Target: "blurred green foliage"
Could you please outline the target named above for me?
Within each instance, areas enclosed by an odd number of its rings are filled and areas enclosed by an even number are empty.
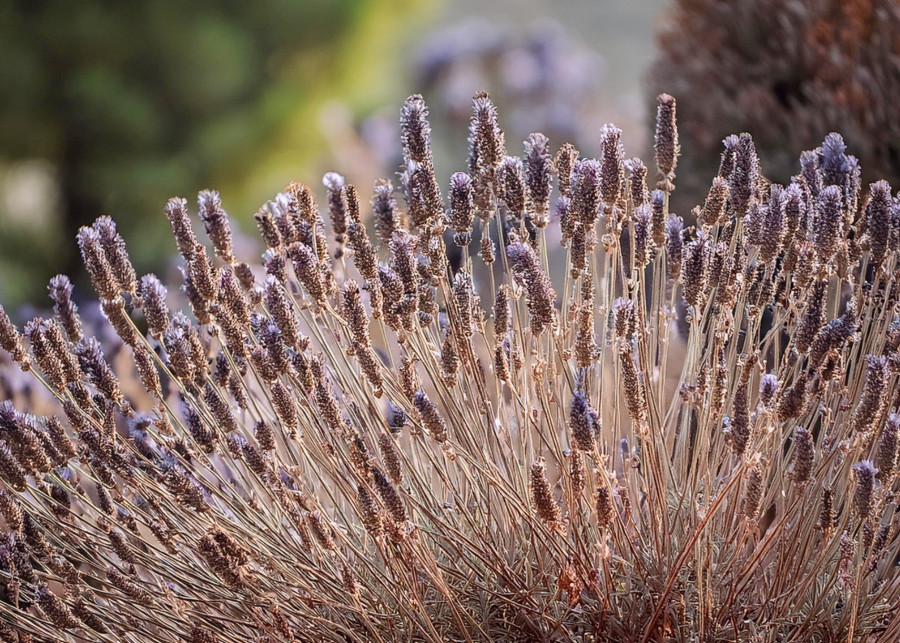
[[[105,213],[115,216],[139,271],[157,269],[173,252],[161,211],[167,197],[178,194],[192,200],[199,188],[218,187],[232,216],[245,221],[268,194],[256,193],[268,181],[259,179],[260,167],[272,174],[268,154],[301,169],[316,150],[316,115],[328,100],[352,101],[378,90],[378,65],[396,49],[397,31],[411,15],[415,0],[298,0],[212,1],[140,0],[136,1],[82,0],[76,3],[34,0],[0,1],[0,162],[9,167],[19,160],[44,159],[52,170],[59,195],[50,219],[39,223],[18,221],[0,209],[0,298],[6,305],[43,300],[47,279],[61,270],[81,278],[74,239],[76,228]],[[298,149],[287,154],[285,144],[295,144]]]

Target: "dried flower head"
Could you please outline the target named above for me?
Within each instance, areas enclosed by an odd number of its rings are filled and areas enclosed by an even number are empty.
[[[794,428],[794,451],[791,475],[794,482],[799,485],[805,485],[810,479],[815,456],[815,446],[812,434],[809,430],[801,427]]]
[[[863,460],[853,465],[853,469],[855,477],[854,510],[861,521],[869,516],[873,507],[874,499],[875,477],[877,473],[877,469],[871,461],[867,460]]]
[[[104,250],[100,235],[95,228],[85,226],[80,229],[78,235],[78,243],[84,265],[88,271],[93,285],[98,294],[102,299],[111,300],[117,297],[119,293],[119,284]]]
[[[654,147],[656,164],[664,185],[668,185],[674,179],[674,172],[680,151],[676,121],[676,100],[668,94],[660,94],[657,99],[656,133],[654,139]]]
[[[105,216],[99,218],[94,222],[93,227],[98,233],[103,252],[115,278],[119,289],[134,294],[136,285],[136,274],[129,257],[124,240],[118,232],[115,222],[109,217]]]
[[[449,216],[451,229],[455,232],[454,240],[458,246],[467,246],[471,240],[471,230],[475,213],[474,190],[471,178],[465,172],[458,172],[451,175],[449,192],[450,212]]]
[[[533,461],[531,468],[531,488],[532,500],[538,518],[545,522],[550,529],[558,529],[561,525],[561,511],[554,498],[548,481],[546,477],[546,468],[544,458]]]
[[[422,95],[416,94],[407,98],[401,109],[400,121],[401,125],[401,139],[405,158],[419,163],[429,162],[431,158],[431,127],[428,121],[428,110]]]
[[[234,263],[233,247],[231,226],[227,215],[222,206],[220,197],[218,192],[214,190],[202,190],[198,196],[198,214],[200,219],[204,224],[207,234],[212,242],[216,252],[223,260],[229,263]]]
[[[763,473],[759,466],[755,466],[748,471],[746,482],[746,488],[741,505],[741,512],[743,516],[754,522],[758,517],[761,507],[764,489]]]
[[[621,140],[622,130],[611,124],[606,124],[601,129],[600,135],[601,143],[601,199],[608,210],[618,205],[623,196],[623,190],[625,186],[625,168],[624,147]]]
[[[579,450],[593,452],[596,427],[598,419],[597,414],[591,407],[583,391],[576,391],[573,395],[569,415],[569,426],[574,444]]]
[[[556,293],[550,280],[543,268],[538,257],[531,247],[515,240],[507,248],[507,255],[513,268],[515,277],[526,291],[529,305],[529,315],[532,331],[535,335],[539,335],[554,322],[555,316]]]
[[[12,322],[4,308],[0,305],[0,346],[12,356],[14,360],[20,364],[24,370],[28,370],[30,364],[30,360],[25,349],[23,338],[21,334]]]
[[[51,298],[54,302],[54,312],[65,330],[68,340],[74,343],[79,341],[82,337],[82,325],[78,313],[78,308],[72,298],[73,285],[66,275],[57,275],[50,280],[48,287]]]
[[[500,163],[506,157],[504,133],[500,127],[497,110],[487,93],[479,91],[473,99],[473,112],[469,127],[469,172],[481,172],[499,167]]]
[[[531,133],[524,143],[524,158],[526,185],[529,202],[528,211],[537,228],[545,227],[549,222],[551,184],[554,167],[548,138],[540,133]]]

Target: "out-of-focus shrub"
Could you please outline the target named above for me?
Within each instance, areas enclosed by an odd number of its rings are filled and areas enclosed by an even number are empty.
[[[828,131],[841,131],[860,161],[865,184],[883,177],[895,182],[900,176],[900,124],[896,107],[900,99],[900,4],[893,0],[743,0],[737,3],[714,0],[677,0],[659,35],[660,53],[651,73],[650,96],[663,90],[677,97],[682,151],[679,169],[684,178],[673,196],[676,207],[685,212],[702,199],[708,185],[692,184],[692,178],[707,176],[718,167],[723,138],[732,132],[751,132],[769,178],[784,183],[799,171],[798,152],[816,147]]]

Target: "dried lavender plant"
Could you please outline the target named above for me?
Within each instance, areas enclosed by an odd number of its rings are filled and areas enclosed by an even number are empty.
[[[862,188],[856,163],[836,134],[806,154],[790,186],[770,185],[762,175],[750,136],[730,137],[695,229],[668,210],[679,150],[673,99],[662,96],[656,146],[659,190],[647,190],[647,164],[626,157],[618,128],[604,126],[601,160],[581,158],[571,145],[552,155],[547,138],[535,133],[523,144],[524,160],[509,155],[495,107],[485,93],[475,96],[467,172],[450,176],[447,205],[432,163],[427,110],[421,96],[410,97],[402,110],[404,168],[399,191],[380,181],[371,200],[376,235],[368,235],[357,189],[332,172],[325,179],[331,239],[310,188],[294,183],[255,215],[266,248],[259,262],[237,263],[227,215],[216,192],[202,191],[198,203],[213,253],[196,238],[185,199],[172,199],[166,209],[185,263],[181,302],[152,275],[135,278],[123,243],[108,218],[78,234],[86,265],[118,341],[78,312],[66,277],[55,277],[50,287],[56,317],[36,318],[19,331],[0,308],[6,401],[0,407],[0,587],[0,638],[4,641],[227,641],[896,640],[900,635],[900,552],[896,513],[900,360],[900,205],[885,182]],[[547,217],[556,184],[567,266],[559,275],[550,270]],[[498,240],[506,250],[477,261],[467,242],[473,237]],[[14,363],[44,386],[48,396],[15,387]],[[444,243],[462,245],[462,267],[450,270]]]

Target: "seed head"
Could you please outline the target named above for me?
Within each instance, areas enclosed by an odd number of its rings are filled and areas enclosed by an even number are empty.
[[[297,435],[300,423],[294,399],[293,391],[286,385],[276,380],[271,385],[272,402],[279,421],[285,434],[293,438]]]
[[[794,334],[794,339],[797,350],[804,354],[809,349],[825,320],[825,312],[826,298],[828,291],[828,282],[824,280],[817,280],[809,292],[803,316]]]
[[[222,206],[220,197],[218,192],[214,190],[202,190],[198,196],[198,211],[199,217],[204,224],[207,234],[212,242],[216,252],[227,263],[234,263],[232,232],[228,217]]]
[[[254,216],[258,229],[268,249],[279,250],[283,245],[282,235],[276,222],[275,218],[269,208],[264,206],[258,210]],[[290,231],[292,238],[294,234]]]
[[[713,180],[712,184],[707,194],[706,199],[701,214],[700,220],[703,225],[710,227],[717,224],[724,224],[726,220],[726,207],[729,195],[728,182],[722,176],[716,176]]]
[[[507,255],[513,268],[514,276],[526,291],[531,328],[534,335],[539,335],[555,321],[555,311],[556,293],[549,278],[545,273],[538,257],[531,247],[515,240],[507,248]]]
[[[186,397],[182,395],[181,400],[182,414],[184,418],[184,424],[191,436],[197,444],[205,453],[210,454],[214,452],[219,441],[219,435],[214,426],[209,426],[199,414],[194,406]]]
[[[684,247],[684,238],[683,219],[676,215],[670,215],[666,220],[665,235],[667,262],[667,272],[670,280],[677,281],[681,278]]]
[[[346,232],[347,218],[346,206],[343,189],[345,185],[345,180],[343,176],[335,172],[328,172],[324,176],[322,181],[327,190],[328,196],[328,206],[332,224],[332,228],[338,242],[343,244],[343,236]]]
[[[81,374],[74,356],[70,354],[64,342],[55,341],[56,337],[52,331],[53,324],[40,318],[36,318],[25,325],[24,333],[31,345],[32,355],[46,378],[55,389],[62,390],[68,384],[79,380]]]
[[[470,275],[463,271],[459,271],[454,278],[453,287],[453,294],[456,306],[456,313],[458,317],[458,323],[457,328],[462,337],[468,338],[472,336],[474,332],[473,321],[473,301],[474,291],[472,279]]]
[[[885,357],[871,355],[867,357],[865,383],[861,397],[851,419],[851,427],[854,432],[860,432],[867,435],[873,431],[886,402],[889,374],[887,361]]]
[[[408,206],[408,214],[410,222],[419,230],[424,231],[438,224],[444,216],[444,205],[432,163],[420,163],[410,160],[401,178]]]
[[[836,518],[834,510],[833,497],[833,492],[830,487],[826,486],[823,490],[822,501],[820,509],[819,518],[816,527],[824,532],[829,537],[836,523]]]
[[[450,205],[450,227],[455,233],[454,239],[456,244],[462,247],[467,246],[471,240],[471,231],[475,213],[474,190],[471,178],[465,172],[457,172],[452,175],[450,179],[449,199]]]
[[[36,601],[53,625],[61,630],[77,628],[81,625],[65,603],[51,591],[47,585],[43,585],[37,589],[36,596]]]
[[[297,346],[299,339],[296,318],[291,304],[282,285],[274,277],[269,277],[266,281],[266,306],[277,326],[286,344],[293,347]]]
[[[193,279],[187,267],[182,266],[178,268],[183,278],[183,284],[181,289],[187,298],[195,317],[200,324],[209,324],[211,320],[209,314],[209,302],[202,297],[193,282]]]
[[[607,486],[600,484],[597,489],[595,500],[595,509],[597,513],[597,522],[598,528],[602,531],[609,530],[615,518],[615,509],[610,491]]]
[[[741,380],[734,394],[732,415],[730,421],[731,447],[736,456],[743,456],[752,437],[752,429],[750,417],[749,398],[749,382]]]
[[[87,375],[97,390],[109,400],[121,406],[126,403],[120,387],[118,379],[106,360],[99,342],[91,336],[80,341],[75,350],[81,370]]]
[[[381,433],[379,436],[379,448],[381,456],[385,469],[389,478],[394,484],[399,485],[403,482],[403,473],[399,453],[393,438],[388,433]],[[398,421],[395,417],[393,420],[389,420],[389,427],[393,430]],[[404,418],[403,425],[408,422]]]
[[[621,129],[611,124],[606,124],[601,129],[600,135],[601,141],[601,200],[608,209],[618,205],[624,197],[623,190],[625,186],[625,168],[624,147],[621,140]]]
[[[191,630],[190,643],[217,643],[221,640],[211,631],[198,625],[194,625]]]
[[[517,218],[524,217],[528,197],[522,160],[518,157],[507,156],[503,159],[498,170],[499,194],[512,215]]]
[[[469,173],[482,172],[499,167],[506,155],[504,134],[500,126],[496,108],[486,92],[478,92],[473,99],[473,112],[469,126]]]
[[[812,434],[809,430],[802,427],[795,427],[793,436],[794,438],[794,452],[791,476],[794,482],[800,486],[807,484],[811,477],[815,455],[815,447]]]
[[[558,176],[559,190],[561,196],[567,198],[571,198],[571,186],[573,170],[579,156],[578,150],[570,143],[565,143],[559,150],[554,160],[554,164]]]
[[[204,399],[209,411],[216,423],[220,431],[227,433],[238,431],[238,425],[235,419],[229,404],[219,393],[214,387],[207,383],[204,392]]]
[[[510,308],[508,288],[505,284],[501,284],[496,291],[493,311],[495,343],[500,343],[510,329]]]
[[[633,213],[634,243],[634,264],[635,268],[642,269],[646,267],[656,255],[656,245],[653,237],[652,216],[652,211],[650,206],[646,205],[641,205]]]
[[[870,196],[865,208],[864,220],[869,241],[871,262],[876,267],[880,266],[884,260],[888,250],[888,245],[891,235],[893,201],[891,195],[891,186],[885,181],[879,181],[870,185]]]
[[[588,368],[597,358],[598,351],[595,339],[594,325],[593,302],[585,300],[580,305],[576,305],[576,334],[574,351],[577,368]]]
[[[863,521],[869,516],[872,510],[874,501],[874,496],[875,478],[878,471],[872,462],[868,460],[863,460],[853,465],[853,469],[855,476],[854,508],[859,519]]]
[[[394,233],[390,243],[391,259],[390,267],[402,283],[404,293],[412,293],[418,289],[419,281],[417,266],[417,260],[415,255],[417,239],[406,230],[400,229]]]
[[[97,219],[92,226],[98,232],[103,252],[117,282],[118,290],[134,294],[136,286],[136,274],[127,252],[124,240],[118,232],[115,222],[109,217],[105,216]]]
[[[785,189],[782,198],[782,209],[786,227],[785,246],[789,248],[795,238],[801,230],[801,225],[806,225],[806,201],[803,195],[803,191],[797,183],[793,183]]]
[[[438,442],[444,443],[448,438],[446,424],[437,407],[430,399],[424,391],[420,389],[413,395],[413,404],[421,419],[423,426],[432,438]]]
[[[769,203],[763,209],[762,229],[759,234],[760,260],[765,263],[773,261],[781,252],[786,234],[786,224],[783,209],[781,192],[776,192],[774,185]]]
[[[23,371],[29,370],[30,362],[23,340],[22,336],[10,319],[4,308],[0,305],[0,346],[12,356],[15,361],[19,363]]]
[[[178,197],[174,197],[168,200],[166,207],[166,214],[170,222],[180,253],[185,260],[189,259],[193,252],[194,247],[198,244],[191,225],[188,212],[186,199]]]
[[[663,184],[669,184],[674,178],[674,172],[680,151],[676,121],[676,100],[668,94],[660,94],[657,99],[657,107],[656,128],[654,140],[655,161]]]
[[[596,220],[600,213],[603,196],[602,191],[602,167],[600,162],[594,159],[580,159],[573,165],[571,180],[571,201],[568,208],[568,216],[572,217],[573,222],[578,222],[592,230]]]
[[[440,362],[441,366],[440,374],[442,382],[449,387],[455,386],[458,380],[459,362],[459,356],[455,344],[454,336],[449,328],[444,331],[444,335],[441,346]]]
[[[573,278],[578,278],[585,270],[587,263],[587,252],[588,234],[583,225],[575,222],[575,226],[571,236],[570,247],[571,273]]]
[[[622,370],[622,381],[626,406],[629,412],[634,428],[642,427],[647,418],[647,404],[645,394],[643,373],[638,370],[634,354],[628,342],[619,340],[619,360]]]
[[[636,208],[643,204],[648,203],[650,199],[647,184],[647,169],[642,160],[638,156],[626,161],[626,168],[630,172],[629,181],[629,191],[632,204],[632,208]]]
[[[167,303],[167,290],[155,275],[149,274],[141,278],[138,294],[144,316],[147,321],[149,334],[159,340],[169,328],[169,311]]]
[[[428,121],[428,110],[422,95],[414,94],[406,99],[401,109],[400,121],[401,125],[401,138],[404,156],[405,160],[426,163],[431,161],[431,127]]]
[[[222,267],[219,272],[218,299],[218,304],[226,310],[230,316],[246,329],[250,324],[250,309],[243,290],[233,270],[229,267]]]
[[[384,505],[391,520],[396,524],[401,524],[407,521],[408,517],[407,511],[404,503],[400,495],[389,478],[377,467],[372,467],[371,471],[375,488]]]
[[[546,474],[544,459],[540,458],[533,462],[531,469],[531,486],[532,500],[538,517],[552,530],[560,528],[561,524],[561,510],[554,499]]]
[[[877,450],[876,466],[878,470],[878,477],[885,482],[890,481],[897,468],[898,454],[898,437],[900,437],[900,415],[893,413],[888,416],[887,421],[883,427],[879,438]]]
[[[198,543],[196,548],[214,573],[218,576],[231,588],[238,589],[246,585],[247,572],[244,568],[248,561],[247,554],[234,538],[219,527],[211,527]],[[128,591],[123,587],[118,587],[132,598],[138,599],[138,596],[131,596],[132,592]],[[115,582],[111,576],[110,581]]]
[[[69,341],[76,344],[82,337],[82,328],[81,321],[78,315],[78,307],[72,299],[72,293],[73,287],[68,277],[64,275],[57,275],[50,280],[48,287],[51,298],[54,302],[54,312],[65,330]]]
[[[805,374],[797,377],[793,384],[789,387],[780,391],[776,406],[776,414],[779,421],[785,421],[795,419],[800,417],[806,412],[807,404],[807,378]]]
[[[762,470],[758,464],[749,470],[747,477],[744,495],[741,505],[741,512],[743,516],[752,521],[756,521],[761,508],[764,485]]]
[[[837,251],[843,234],[843,215],[842,194],[840,188],[835,185],[829,185],[822,190],[816,200],[816,214],[813,225],[813,235],[815,243],[815,248],[821,263],[825,264],[829,263]]]
[[[216,274],[209,256],[204,246],[197,244],[193,249],[187,265],[187,272],[193,287],[206,306],[215,301],[218,295]]]
[[[524,157],[526,183],[529,200],[529,212],[536,226],[540,228],[546,226],[549,221],[550,198],[552,174],[554,169],[548,138],[540,133],[532,133],[524,142],[525,159]]]
[[[822,146],[815,151],[817,158],[817,168],[823,186],[838,186],[842,188],[849,182],[852,166],[851,158],[846,153],[847,148],[841,135],[833,132],[825,137]]]
[[[766,373],[760,378],[759,397],[760,404],[764,407],[770,407],[779,389],[779,383],[777,378],[774,374]]]
[[[729,193],[728,209],[732,218],[739,219],[745,217],[755,193],[758,176],[758,159],[752,137],[746,132],[737,137],[730,137],[725,141],[727,152],[732,155],[733,161],[730,171],[727,176]]]
[[[577,390],[573,395],[570,408],[569,421],[569,427],[572,434],[572,440],[575,447],[582,451],[592,452],[594,448],[595,431],[598,419],[597,414],[591,407],[583,391]]]
[[[482,235],[481,244],[480,255],[486,266],[490,266],[495,260],[495,245],[486,230]]]
[[[700,232],[695,239],[684,247],[681,271],[681,279],[684,289],[684,297],[688,304],[699,312],[705,303],[709,276],[710,250],[708,239],[704,233]]]
[[[819,164],[820,160],[818,150],[808,150],[801,153],[800,158],[801,173],[800,177],[805,188],[809,192],[813,198],[817,197],[823,187],[821,175],[819,171]]]
[[[375,182],[371,204],[375,228],[383,244],[388,244],[394,231],[399,225],[397,209],[397,203],[393,195],[393,186],[390,180],[380,179]]]
[[[22,528],[23,516],[21,505],[9,491],[5,489],[0,489],[0,510],[7,527],[12,531],[18,531]]]
[[[78,236],[78,243],[84,264],[90,276],[92,284],[100,297],[105,300],[115,299],[119,293],[119,285],[102,245],[100,235],[95,228],[85,226],[79,229]]]

